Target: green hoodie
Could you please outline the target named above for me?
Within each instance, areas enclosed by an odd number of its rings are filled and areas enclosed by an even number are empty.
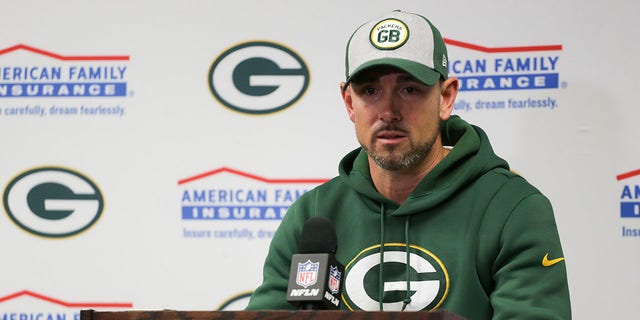
[[[453,147],[450,153],[428,173],[401,206],[377,193],[370,176],[366,153],[359,148],[347,154],[340,163],[339,176],[301,196],[289,209],[271,243],[263,272],[264,280],[252,295],[247,310],[270,309],[292,309],[286,298],[291,256],[296,253],[302,225],[311,216],[322,216],[334,221],[338,240],[337,259],[345,265],[342,310],[383,310],[388,311],[445,309],[470,319],[571,319],[571,313],[565,263],[551,205],[547,198],[524,179],[510,171],[507,162],[495,155],[485,132],[453,115],[441,128],[443,144]]]

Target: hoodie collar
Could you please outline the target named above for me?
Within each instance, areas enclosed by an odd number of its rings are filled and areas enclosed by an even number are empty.
[[[366,152],[361,148],[352,151],[345,156],[340,163],[339,170],[341,179],[348,184],[367,199],[367,204],[375,212],[379,211],[380,204],[384,204],[386,209],[394,215],[405,215],[423,212],[440,204],[469,183],[488,171],[498,167],[508,168],[508,164],[494,153],[487,136],[483,130],[466,122],[457,116],[452,116],[449,120],[442,122],[441,129],[442,140],[445,146],[454,146],[450,153],[426,175],[401,206],[379,194],[373,185]]]

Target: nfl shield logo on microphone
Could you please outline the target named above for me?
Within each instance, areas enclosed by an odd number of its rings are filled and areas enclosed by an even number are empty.
[[[318,273],[320,262],[312,262],[308,260],[304,263],[298,263],[298,266],[296,278],[296,284],[305,288],[306,288],[317,283]]]
[[[337,294],[339,291],[340,287],[341,273],[338,268],[337,266],[330,266],[330,268],[328,286],[332,294]]]

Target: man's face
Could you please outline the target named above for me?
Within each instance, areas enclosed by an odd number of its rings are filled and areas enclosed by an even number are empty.
[[[405,72],[392,67],[378,67],[363,72],[356,77],[342,94],[351,120],[355,125],[357,139],[373,161],[384,170],[399,170],[415,168],[426,162],[434,149],[442,146],[438,124],[449,117],[449,112],[443,111],[442,104],[441,85],[427,86]]]

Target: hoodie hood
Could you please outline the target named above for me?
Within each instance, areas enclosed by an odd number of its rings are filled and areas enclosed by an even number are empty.
[[[441,134],[444,146],[454,146],[449,154],[429,172],[417,186],[401,206],[378,193],[373,184],[370,174],[367,155],[363,149],[359,148],[347,154],[339,164],[339,175],[342,180],[368,199],[368,205],[372,208],[379,208],[381,204],[395,215],[409,215],[430,209],[440,204],[452,195],[485,173],[496,168],[509,169],[507,162],[494,153],[487,136],[483,130],[462,120],[459,116],[451,116],[448,120],[441,123]]]

